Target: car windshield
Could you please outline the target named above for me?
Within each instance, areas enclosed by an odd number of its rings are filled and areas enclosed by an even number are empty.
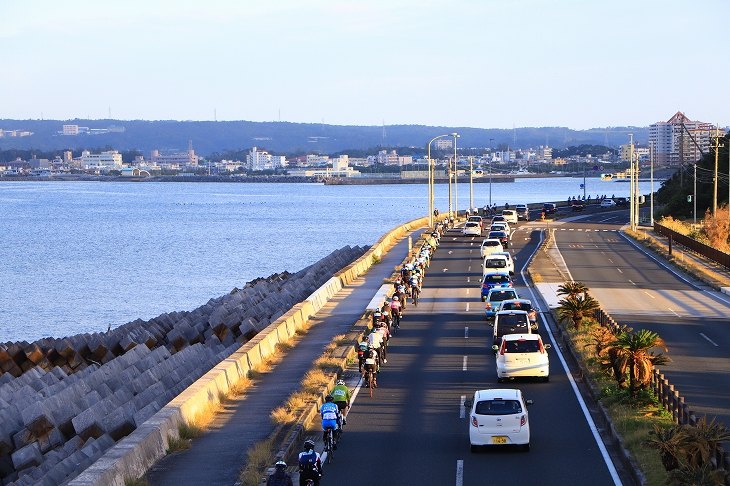
[[[487,259],[486,262],[486,266],[490,268],[501,268],[506,267],[506,261],[503,259]]]
[[[500,283],[509,282],[509,277],[505,275],[496,274],[494,275],[487,275],[485,278],[485,282]]]
[[[501,244],[497,241],[487,241],[483,243],[483,246],[500,246],[501,248]]]
[[[493,231],[489,233],[489,237],[492,238],[501,238],[506,237],[506,233],[502,231]]]
[[[506,314],[498,316],[498,326],[520,327],[520,325],[527,325],[527,315],[523,314]]]
[[[469,227],[475,227],[479,226],[478,223],[474,222],[467,222],[466,226]]]
[[[489,300],[493,302],[497,301],[500,302],[504,300],[516,298],[515,293],[515,292],[504,291],[501,291],[497,292],[492,292],[490,296]]]
[[[488,400],[477,402],[475,409],[475,413],[479,415],[505,415],[522,413],[522,408],[520,402],[516,400],[503,400],[496,399],[492,400]]]
[[[535,340],[512,340],[504,342],[504,353],[535,353],[540,351],[539,341]]]
[[[531,304],[516,302],[510,302],[512,303],[507,303],[503,304],[503,310],[523,310],[528,312],[532,310],[531,305]]]

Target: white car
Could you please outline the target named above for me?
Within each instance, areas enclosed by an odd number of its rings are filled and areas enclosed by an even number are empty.
[[[524,399],[522,393],[519,389],[486,389],[475,392],[473,400],[464,402],[464,406],[470,409],[469,422],[469,433],[471,452],[477,452],[478,447],[486,445],[520,445],[524,451],[529,451],[530,443],[530,426],[528,417],[527,406],[532,405],[533,401]]]
[[[508,222],[513,224],[517,224],[518,222],[518,216],[516,211],[511,209],[509,210],[503,210],[501,214],[505,219]]]
[[[610,198],[608,198],[601,201],[600,207],[603,208],[615,207],[616,206],[616,202],[612,199]]]
[[[495,222],[490,225],[489,231],[503,231],[509,234],[511,232],[509,224],[506,222]]]
[[[465,222],[462,232],[464,236],[481,236],[482,232],[482,228],[480,224],[472,221]]]
[[[496,252],[503,252],[503,247],[499,239],[490,239],[488,238],[483,240],[480,251],[480,255],[482,259],[489,254]]]
[[[508,272],[511,276],[514,272],[509,271],[509,266],[507,258],[501,253],[492,253],[485,256],[482,265],[483,272],[482,279],[489,273],[492,273],[496,271],[501,271]]]
[[[515,269],[514,264],[514,260],[515,260],[509,252],[499,252],[495,253],[492,253],[492,256],[496,255],[500,255],[504,256],[507,262],[506,269],[509,273],[510,275],[514,275]]]
[[[549,360],[547,350],[551,348],[551,344],[543,344],[539,334],[508,334],[503,336],[501,345],[494,345],[493,348],[496,352],[496,368],[498,383],[517,377],[540,377],[545,382],[549,381]]]

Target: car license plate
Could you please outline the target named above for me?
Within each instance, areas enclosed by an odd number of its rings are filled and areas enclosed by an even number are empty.
[[[507,442],[507,437],[505,436],[492,436],[493,444],[506,444]]]
[[[529,358],[527,359],[516,359],[517,364],[524,365],[528,365],[530,362]]]

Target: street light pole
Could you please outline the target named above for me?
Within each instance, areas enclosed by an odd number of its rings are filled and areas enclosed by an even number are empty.
[[[650,141],[650,170],[651,174],[650,181],[651,179],[650,192],[650,225],[653,229],[654,223],[653,217],[654,209],[654,141]]]
[[[470,168],[470,204],[469,209],[474,208],[473,191],[473,156],[469,156]]]
[[[430,227],[434,228],[434,216],[435,206],[434,202],[435,198],[435,164],[431,159],[430,151],[432,142],[440,138],[451,136],[448,134],[444,134],[435,137],[429,141],[428,146],[428,185],[429,193],[428,191],[429,203],[428,207],[429,213],[429,219]]]
[[[455,180],[454,184],[455,192],[455,202],[454,206],[455,212],[455,219],[458,219],[458,170],[457,147],[457,143],[456,139],[460,136],[456,133],[452,133],[454,140],[454,158]]]
[[[492,143],[493,139],[491,138],[490,137],[489,164],[489,207],[491,211],[492,203],[492,171],[491,167],[492,157]]]

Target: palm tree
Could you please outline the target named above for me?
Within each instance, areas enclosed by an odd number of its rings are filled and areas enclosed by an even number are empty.
[[[566,295],[569,297],[575,297],[581,295],[586,296],[588,292],[588,287],[584,283],[572,281],[568,282],[566,282],[558,287],[557,294],[560,295]]]
[[[645,388],[650,383],[654,366],[664,364],[672,360],[662,354],[656,355],[650,352],[650,348],[659,347],[668,352],[663,340],[656,333],[643,329],[635,332],[628,332],[620,334],[609,350],[609,354],[617,381],[621,387],[625,373],[629,371],[629,388],[631,397],[635,399],[640,388]]]
[[[701,466],[692,466],[686,465],[673,470],[669,474],[665,484],[672,486],[722,486],[725,484],[724,479],[725,470],[717,469],[713,469],[711,464],[704,464]]]
[[[589,295],[585,294],[570,296],[557,302],[559,306],[557,310],[559,321],[571,320],[575,329],[580,329],[585,315],[600,307],[598,301]]]
[[[690,438],[689,432],[681,425],[675,425],[666,428],[662,428],[658,425],[654,423],[654,430],[648,433],[652,436],[643,443],[651,448],[659,450],[662,464],[666,471],[671,471],[680,467],[680,456],[684,449]]]

